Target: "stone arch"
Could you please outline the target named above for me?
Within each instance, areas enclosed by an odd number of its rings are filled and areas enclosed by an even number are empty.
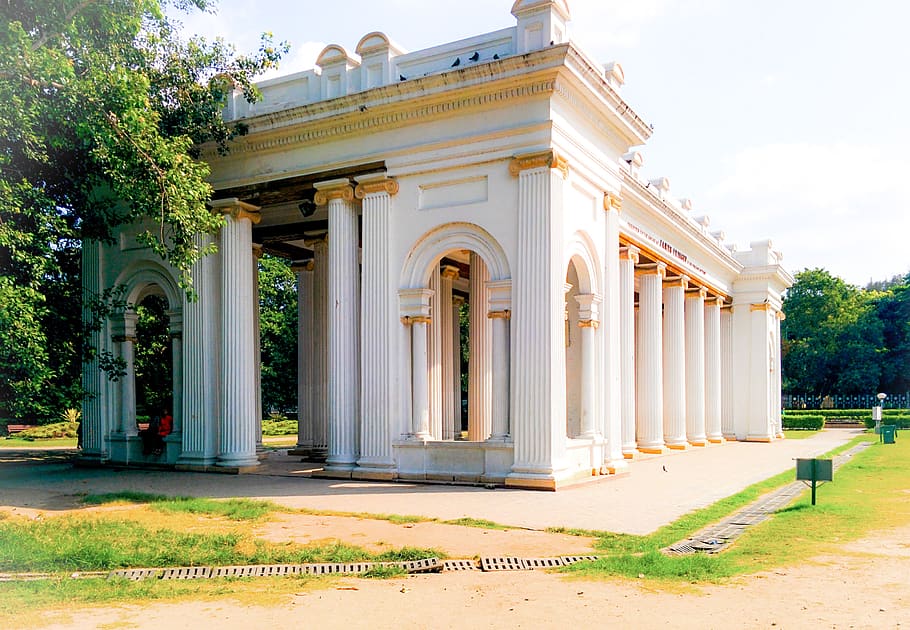
[[[148,295],[155,294],[162,295],[167,300],[170,311],[180,311],[182,307],[182,297],[178,286],[173,277],[163,265],[155,261],[144,260],[134,262],[125,268],[117,278],[116,285],[126,287],[124,298],[130,304],[137,304]]]
[[[478,254],[484,261],[489,271],[491,282],[511,279],[511,274],[506,254],[495,238],[482,228],[474,224],[465,222],[453,222],[438,227],[423,235],[411,250],[404,264],[400,280],[400,287],[407,289],[426,287],[433,263],[437,261],[447,252],[454,250],[471,250]]]
[[[567,244],[565,252],[564,268],[568,270],[569,264],[574,263],[578,276],[579,284],[578,293],[603,295],[603,288],[601,278],[601,268],[593,242],[585,232],[577,231],[572,236]]]

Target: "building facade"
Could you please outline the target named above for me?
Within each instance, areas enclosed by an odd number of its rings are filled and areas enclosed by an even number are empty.
[[[673,198],[667,178],[646,179],[639,170],[650,128],[622,98],[623,68],[593,62],[567,38],[567,0],[517,0],[512,8],[515,26],[410,54],[379,32],[366,34],[352,55],[339,45],[325,47],[314,70],[262,82],[263,100],[251,106],[238,93],[224,115],[249,127],[226,157],[207,149],[215,192],[212,210],[224,214],[224,228],[212,238],[219,251],[197,263],[192,276],[199,299],[190,303],[178,288],[175,274],[135,241],[140,226],[123,230],[114,246],[86,243],[83,264],[87,296],[121,284],[132,304],[153,293],[166,299],[172,341],[174,430],[162,461],[181,467],[256,467],[259,437],[257,256],[264,251],[290,258],[298,275],[299,321],[298,375],[299,431],[296,453],[325,459],[324,474],[342,478],[459,481],[547,489],[628,469],[636,453],[707,447],[729,440],[770,441],[780,437],[780,294],[793,282],[768,240],[736,252],[687,201]],[[131,373],[136,314],[127,309],[96,334],[96,345],[125,360],[128,376],[114,383],[89,363],[83,380],[94,396],[84,404],[84,458],[104,462],[144,461],[135,429],[135,379]]]

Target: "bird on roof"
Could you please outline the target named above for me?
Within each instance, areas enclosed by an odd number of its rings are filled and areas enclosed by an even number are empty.
[[[452,63],[451,67],[456,67],[460,65],[461,63],[460,57],[456,57],[455,61]]]
[[[479,52],[475,51],[469,58],[470,61],[472,61],[476,62],[480,57]]]
[[[498,54],[494,54],[493,57],[494,61],[495,60],[501,59],[500,58]]]
[[[408,78],[400,74],[399,76],[399,80],[402,81],[406,81],[407,79]]]

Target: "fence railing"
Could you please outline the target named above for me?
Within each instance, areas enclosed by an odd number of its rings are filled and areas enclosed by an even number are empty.
[[[822,396],[806,394],[782,394],[782,409],[864,409],[879,405],[877,394],[872,394],[863,394],[845,395],[837,394]],[[884,409],[895,408],[905,409],[910,408],[910,392],[906,393],[888,394],[884,402]]]

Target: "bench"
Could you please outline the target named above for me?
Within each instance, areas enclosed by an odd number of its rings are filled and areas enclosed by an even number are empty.
[[[8,435],[13,435],[32,428],[36,427],[38,425],[22,424],[8,424],[6,426]]]

